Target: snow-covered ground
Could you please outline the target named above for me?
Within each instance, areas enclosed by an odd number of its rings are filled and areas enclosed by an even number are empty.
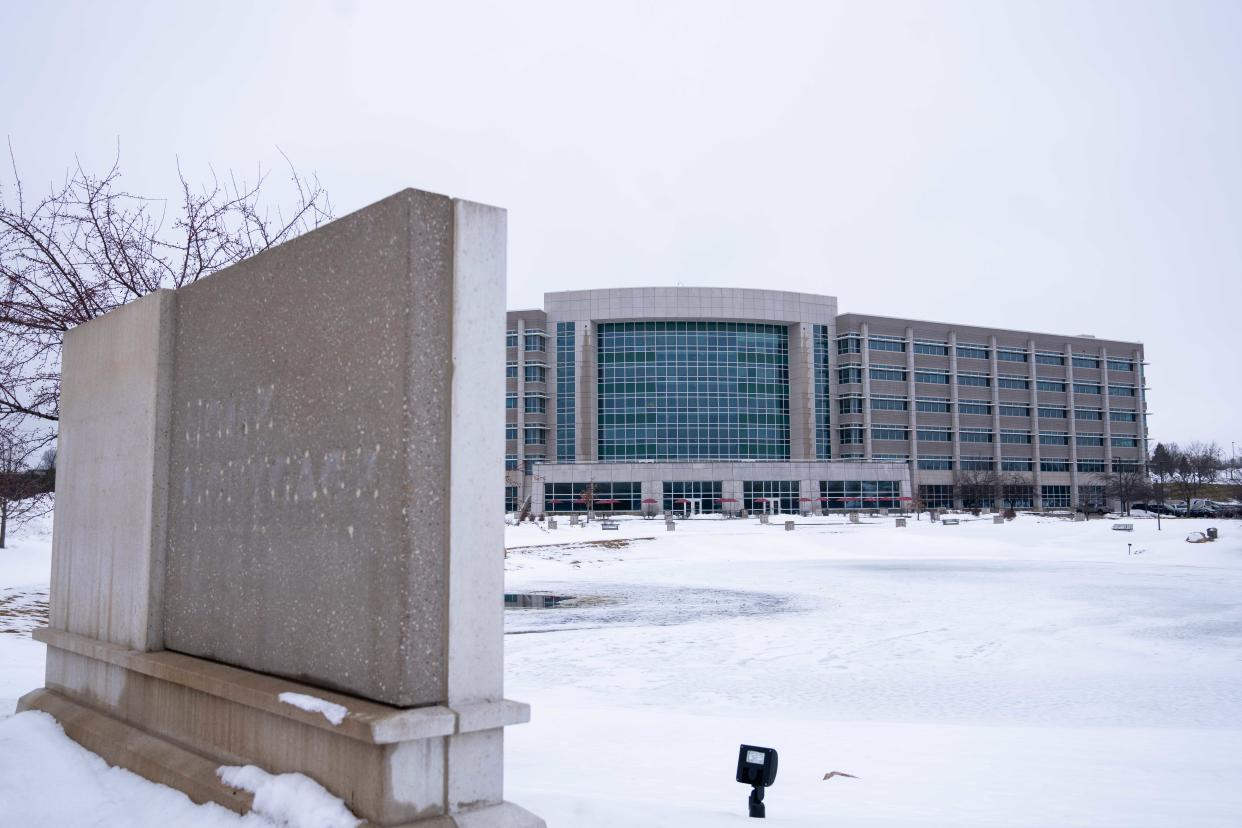
[[[873,828],[904,826],[1238,826],[1242,812],[1242,526],[1236,521],[1164,521],[1134,519],[1134,533],[1112,532],[1110,520],[1079,523],[1027,516],[1002,526],[968,517],[957,527],[916,522],[897,530],[890,518],[849,526],[839,519],[800,519],[793,533],[752,521],[684,520],[669,534],[661,522],[622,518],[619,529],[509,527],[506,589],[574,597],[553,610],[507,610],[507,696],[533,703],[533,722],[507,730],[506,796],[559,826],[716,826],[746,823],[746,788],[733,781],[737,747],[743,741],[780,750],[779,779],[766,795],[769,825]],[[40,759],[55,732],[23,715],[0,724],[0,827],[6,823],[5,797],[29,798],[30,786],[81,790],[80,765]],[[21,632],[0,633],[0,717],[20,694],[42,682],[42,648]],[[20,537],[15,552],[0,553],[0,595],[46,589],[48,540]],[[141,780],[105,784],[97,773],[88,786],[114,813],[139,813],[117,801],[164,802]],[[262,825],[184,803],[140,825]],[[47,824],[115,824],[76,820],[49,795]],[[1187,533],[1219,525],[1223,538],[1215,544],[1186,544]],[[860,777],[822,780],[833,769]]]

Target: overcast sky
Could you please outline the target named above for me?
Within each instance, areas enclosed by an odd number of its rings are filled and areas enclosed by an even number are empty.
[[[175,156],[193,179],[206,177],[208,164],[245,173],[281,164],[278,147],[329,187],[338,216],[410,185],[509,209],[509,307],[539,307],[543,292],[573,288],[677,284],[785,289],[833,294],[848,311],[1144,341],[1147,347],[1152,440],[1242,442],[1242,2],[822,3],[429,3],[299,2],[105,3],[6,3],[0,6],[0,129],[9,137],[28,185],[58,179],[77,154],[87,166],[107,163],[119,139],[127,187],[138,193],[172,196]]]

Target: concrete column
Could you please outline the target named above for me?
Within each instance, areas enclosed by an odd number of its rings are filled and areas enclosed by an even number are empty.
[[[1028,340],[1027,346],[1028,358],[1028,374],[1030,386],[1030,397],[1032,432],[1032,472],[1030,478],[1032,482],[1032,503],[1035,508],[1042,508],[1041,485],[1041,445],[1039,437],[1040,427],[1039,413],[1038,382],[1036,355],[1036,346],[1034,340]]]
[[[806,323],[788,325],[789,364],[790,460],[815,459],[814,442],[814,354],[813,325]]]
[[[989,367],[991,387],[993,447],[993,457],[995,469],[999,474],[1001,467],[1001,456],[1002,444],[1001,440],[999,407],[1000,403],[999,386],[999,359],[997,351],[997,338],[993,334],[989,339],[989,348],[990,356]]]
[[[909,438],[911,484],[917,491],[918,479],[918,448],[917,425],[917,394],[915,376],[914,331],[912,327],[907,327],[904,333],[906,344],[906,358]]]
[[[516,417],[517,433],[516,445],[519,469],[524,477],[527,473],[525,460],[526,456],[525,431],[526,416],[525,411],[525,395],[526,391],[525,374],[526,357],[525,344],[525,319],[519,318],[517,325],[518,342],[516,351],[518,364]]]
[[[838,370],[840,366],[840,360],[837,350],[837,331],[834,324],[828,327],[828,400],[830,424],[829,432],[830,458],[839,460],[842,450],[839,436],[840,416],[839,402],[841,394],[838,379]]]
[[[1143,352],[1136,349],[1132,354],[1135,367],[1136,399],[1135,403],[1137,415],[1139,419],[1138,426],[1139,443],[1141,451],[1140,462],[1146,465],[1150,456],[1148,446],[1147,407],[1145,392],[1145,367],[1143,363]]]
[[[575,326],[575,357],[577,397],[575,407],[577,454],[576,461],[593,461],[598,459],[598,443],[596,401],[598,380],[596,366],[596,339],[592,321],[580,319]]]
[[[861,336],[862,378],[863,407],[864,453],[864,459],[869,460],[873,459],[873,450],[871,432],[872,421],[871,398],[869,343],[869,327],[868,323],[862,323],[860,332]]]
[[[1109,384],[1108,353],[1106,347],[1101,347],[1100,352],[1102,396],[1102,410],[1106,473],[1112,473],[1114,455],[1112,442],[1111,409],[1111,395],[1109,391]]]
[[[663,511],[663,481],[655,480],[645,479],[640,482],[641,490],[641,499],[651,499],[655,500],[654,510],[658,512]]]
[[[1074,388],[1073,343],[1066,343],[1065,348],[1067,402],[1071,490],[1070,496],[1071,508],[1076,508],[1079,504],[1078,495],[1077,446],[1076,404]]]
[[[951,416],[952,428],[952,454],[953,466],[955,474],[961,470],[960,414],[959,407],[958,362],[956,349],[957,345],[957,336],[955,331],[949,331],[949,358],[950,386],[949,390],[952,412]],[[961,499],[954,493],[954,503],[957,508],[961,508]]]

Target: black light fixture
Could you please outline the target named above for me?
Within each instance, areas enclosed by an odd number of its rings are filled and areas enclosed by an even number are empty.
[[[766,813],[763,801],[764,789],[774,783],[777,771],[778,755],[775,749],[742,744],[739,750],[736,781],[743,784],[752,785],[752,790],[748,801],[750,818],[766,818]]]

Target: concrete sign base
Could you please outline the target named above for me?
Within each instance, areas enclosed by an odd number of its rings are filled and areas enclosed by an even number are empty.
[[[250,799],[216,779],[216,767],[243,764],[309,775],[370,824],[478,828],[538,828],[544,822],[503,800],[503,728],[529,719],[528,706],[503,698],[503,522],[479,493],[501,490],[504,295],[506,218],[503,209],[409,189],[177,291],[161,290],[67,332],[64,344],[49,626],[36,636],[48,645],[46,687],[22,698],[21,707],[52,713],[70,736],[118,766],[244,813]],[[281,700],[289,692],[331,712],[331,719]]]

